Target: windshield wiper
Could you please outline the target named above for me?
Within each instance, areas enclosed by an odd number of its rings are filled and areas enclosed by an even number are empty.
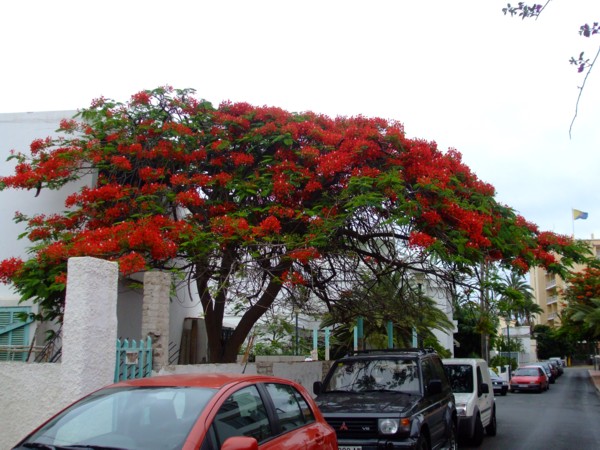
[[[91,444],[89,445],[84,444],[80,445],[75,445],[61,446],[46,444],[38,442],[29,442],[21,445],[19,448],[32,448],[36,449],[59,450],[73,450],[80,449],[103,450],[129,450],[120,447],[116,447],[96,445]]]
[[[104,450],[128,450],[128,449],[120,447],[106,446],[90,444],[80,444],[76,445],[72,445],[58,448],[61,449],[71,450],[80,449]]]
[[[23,444],[19,447],[17,448],[34,448],[41,449],[56,450],[60,450],[60,447],[59,447],[52,445],[36,442],[29,442]]]

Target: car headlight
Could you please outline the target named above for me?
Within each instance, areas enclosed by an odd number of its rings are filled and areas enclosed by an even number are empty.
[[[459,416],[466,416],[466,403],[456,403],[456,408],[458,417]]]
[[[410,419],[406,418],[398,419],[386,418],[384,419],[379,419],[378,422],[379,433],[386,435],[391,435],[396,433],[399,431],[408,432],[410,429]]]

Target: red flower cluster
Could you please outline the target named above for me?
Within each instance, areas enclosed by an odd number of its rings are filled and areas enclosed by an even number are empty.
[[[0,262],[0,282],[4,284],[8,284],[16,275],[22,267],[24,263],[20,258],[11,257]]]

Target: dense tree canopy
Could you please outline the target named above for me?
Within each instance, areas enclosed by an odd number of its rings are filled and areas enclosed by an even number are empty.
[[[60,124],[61,137],[34,139],[29,150],[12,155],[18,162],[14,175],[0,178],[0,189],[58,189],[69,182],[91,174],[93,183],[67,198],[65,211],[54,215],[29,217],[17,213],[16,220],[27,222],[31,259],[8,258],[0,263],[0,281],[12,283],[23,298],[40,301],[44,318],[61,317],[68,257],[91,256],[117,261],[123,275],[150,269],[177,270],[197,287],[207,323],[211,361],[232,361],[254,324],[285,288],[304,285],[330,308],[360,274],[411,268],[447,277],[485,260],[525,272],[531,265],[540,265],[552,272],[564,272],[572,261],[581,259],[580,246],[566,237],[540,231],[508,207],[495,202],[493,187],[477,178],[454,149],[442,153],[433,142],[407,138],[400,122],[358,116],[331,118],[310,112],[294,114],[275,107],[257,107],[242,103],[222,103],[218,108],[194,97],[194,91],[166,87],[137,93],[125,104],[101,98]],[[237,301],[243,317],[228,343],[221,342],[222,321],[226,307]]]

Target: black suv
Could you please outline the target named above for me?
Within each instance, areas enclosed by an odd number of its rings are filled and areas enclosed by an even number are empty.
[[[372,450],[413,449],[423,450],[448,448],[454,450],[458,448],[456,437],[456,415],[455,400],[440,358],[432,349],[394,349],[360,352],[340,359],[334,362],[323,382],[315,382],[313,388],[318,405],[328,423],[335,429],[340,450]]]

